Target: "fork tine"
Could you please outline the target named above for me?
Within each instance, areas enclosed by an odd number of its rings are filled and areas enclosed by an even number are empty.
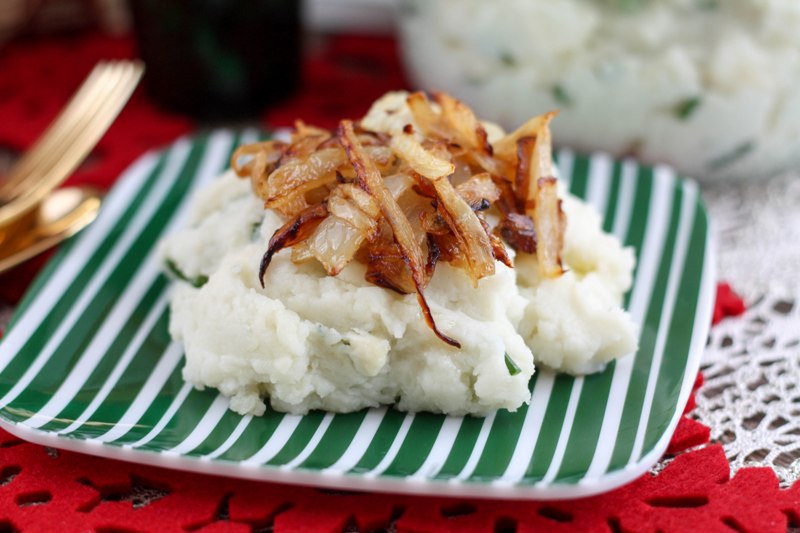
[[[48,150],[40,160],[40,164],[31,170],[39,175],[45,175],[41,183],[41,187],[49,186],[49,176],[51,167],[71,152],[87,137],[94,143],[99,137],[96,125],[98,121],[102,123],[115,114],[115,107],[120,97],[130,90],[129,85],[131,80],[121,79],[114,79],[108,81],[103,88],[103,92],[91,101],[86,101],[83,108],[78,108],[77,118],[64,124],[57,131],[56,139],[53,144],[51,150]],[[22,196],[33,189],[23,187],[25,182],[21,182],[23,186],[17,193],[18,198]]]
[[[15,170],[14,179],[1,193],[9,193],[11,201],[0,207],[0,225],[9,222],[34,206],[76,168],[111,124],[133,91],[142,73],[142,67],[140,63],[118,62],[98,65],[96,77],[91,74],[92,84],[85,90],[79,90],[80,98],[75,97],[26,159],[21,171]]]
[[[70,142],[86,121],[92,117],[93,108],[103,103],[123,73],[117,66],[105,64],[100,64],[93,72],[91,85],[85,85],[86,90],[81,92],[80,98],[74,98],[70,104],[48,130],[40,141],[36,143],[31,151],[27,153],[13,171],[12,175],[8,177],[6,184],[0,191],[0,196],[7,201],[22,193],[21,189],[29,185],[27,179],[30,174],[41,172],[42,166],[50,159],[60,156],[64,149],[68,149]]]
[[[21,169],[8,178],[7,187],[0,192],[7,201],[24,193],[24,189],[27,184],[27,178],[30,174],[45,172],[51,162],[61,157],[65,151],[70,149],[71,145],[98,112],[102,112],[103,106],[108,99],[116,97],[118,85],[121,81],[119,69],[109,70],[105,69],[100,71],[100,77],[96,78],[93,84],[80,100],[74,100],[69,108],[51,127],[42,143],[38,143],[30,153],[27,161],[22,162]]]
[[[103,86],[99,83],[108,72],[104,63],[100,63],[94,68],[81,86],[55,120],[35,143],[32,148],[23,155],[12,170],[13,174],[8,176],[0,189],[0,196],[8,197],[13,185],[19,180],[18,176],[25,176],[40,160],[40,151],[50,151],[54,142],[60,139],[60,131],[67,122],[75,119],[79,110],[83,108],[86,102],[91,101]]]
[[[102,134],[119,111],[121,97],[132,90],[133,79],[129,76],[127,79],[115,80],[115,85],[100,99],[92,103],[86,114],[73,124],[71,128],[67,129],[64,136],[64,143],[47,159],[46,164],[41,166],[41,171],[46,174],[42,181],[44,187],[52,181],[59,179],[54,167],[63,167],[62,161],[68,161],[75,159],[78,164],[96,143]],[[24,191],[20,196],[25,195]]]

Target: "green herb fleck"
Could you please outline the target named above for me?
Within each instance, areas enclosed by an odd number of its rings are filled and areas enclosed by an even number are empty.
[[[487,81],[486,77],[480,77],[472,75],[467,75],[464,79],[464,84],[471,86],[475,86],[475,87],[484,85]]]
[[[697,96],[686,99],[677,104],[674,109],[674,115],[681,120],[687,120],[696,110],[702,102],[701,98]]]
[[[505,356],[505,363],[509,373],[509,375],[514,376],[520,373],[521,371],[520,367],[516,364],[512,358],[506,353]]]
[[[753,140],[747,141],[737,146],[729,152],[722,155],[710,161],[707,166],[710,171],[718,171],[726,167],[727,167],[748,154],[755,148],[755,144]]]
[[[398,13],[402,16],[407,17],[411,17],[415,16],[419,14],[419,6],[417,2],[412,0],[402,0],[397,4],[398,8]]]
[[[259,221],[253,223],[251,227],[251,241],[257,241],[260,235],[260,228],[262,224],[263,220],[259,220]]]
[[[176,264],[173,260],[168,258],[165,262],[165,264],[169,272],[177,278],[188,283],[197,288],[201,287],[208,282],[208,276],[202,275],[192,278],[188,276],[178,268]]]
[[[568,107],[574,103],[572,98],[562,85],[558,84],[552,87],[552,95],[555,101],[561,105]]]
[[[517,59],[509,52],[505,51],[500,54],[500,60],[505,66],[512,67],[517,65]]]
[[[611,0],[611,5],[617,8],[621,11],[626,12],[634,12],[646,6],[649,2],[649,0]]]
[[[719,0],[697,0],[696,5],[698,9],[706,11],[715,10],[719,8]]]
[[[650,4],[652,0],[591,0],[594,2],[608,9],[621,11],[624,12],[634,12],[643,8]]]

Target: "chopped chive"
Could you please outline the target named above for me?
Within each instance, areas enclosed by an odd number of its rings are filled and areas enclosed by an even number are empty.
[[[572,106],[573,102],[572,98],[562,85],[558,84],[552,87],[552,95],[556,102],[562,105],[567,106]]]
[[[258,222],[254,222],[251,227],[251,241],[256,241],[258,238],[260,234],[260,228],[262,224],[263,220],[259,220]]]
[[[174,275],[177,278],[188,283],[197,288],[201,287],[208,282],[208,276],[202,275],[192,278],[188,276],[178,268],[176,264],[173,260],[168,258],[165,262],[165,264],[170,273]]]
[[[408,17],[415,16],[419,14],[419,7],[416,1],[410,0],[403,0],[398,3],[398,13],[402,16]]]
[[[515,57],[509,52],[505,51],[500,54],[500,61],[506,66],[512,67],[517,65],[517,61]]]
[[[646,0],[617,0],[616,3],[617,6],[620,10],[628,12],[634,11],[643,7],[643,6],[649,2]]]
[[[722,155],[710,161],[707,166],[710,171],[717,171],[727,167],[748,154],[755,148],[755,142],[751,140],[743,143],[737,146],[729,152]]]
[[[520,368],[506,352],[505,357],[505,363],[509,373],[509,375],[514,376],[521,372]]]
[[[677,104],[674,109],[674,114],[681,120],[687,120],[696,110],[702,102],[701,98],[699,96],[695,96],[686,99]]]
[[[698,9],[707,11],[714,10],[719,8],[719,0],[697,0],[696,4]]]

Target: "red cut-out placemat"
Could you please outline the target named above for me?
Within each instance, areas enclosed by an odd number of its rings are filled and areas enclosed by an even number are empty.
[[[717,324],[725,318],[731,316],[740,316],[745,312],[746,308],[745,304],[742,298],[734,292],[728,283],[722,282],[717,285],[715,305],[713,313],[712,323]]]

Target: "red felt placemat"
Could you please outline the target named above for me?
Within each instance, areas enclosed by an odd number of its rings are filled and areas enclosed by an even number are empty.
[[[552,502],[523,502],[351,493],[220,478],[165,470],[55,450],[24,442],[0,430],[0,531],[233,531],[320,532],[350,530],[443,531],[725,531],[784,532],[788,524],[800,522],[800,487],[781,491],[774,473],[768,468],[741,469],[732,480],[722,447],[708,444],[710,429],[686,415],[680,422],[667,452],[676,456],[658,475],[647,474],[628,485],[607,494],[579,500]],[[77,34],[70,37],[12,44],[0,53],[0,146],[19,151],[29,146],[60,109],[98,59],[132,57],[135,53],[130,39]],[[302,87],[292,98],[263,113],[260,121],[269,126],[290,125],[296,117],[329,128],[343,116],[360,116],[374,99],[386,91],[406,86],[393,39],[345,36],[332,38],[305,60]],[[90,159],[69,181],[107,187],[140,154],[194,130],[196,123],[158,108],[139,90]],[[44,258],[0,277],[0,299],[13,304],[20,296]],[[743,303],[728,286],[720,284],[715,321],[744,311]]]

